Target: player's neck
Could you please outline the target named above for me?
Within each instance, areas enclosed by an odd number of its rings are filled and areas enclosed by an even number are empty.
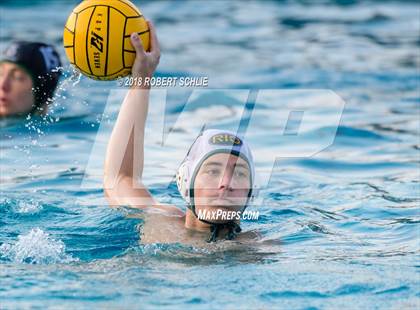
[[[190,209],[187,209],[186,213],[185,222],[185,227],[188,229],[205,232],[210,231],[210,225],[199,220],[193,213]]]

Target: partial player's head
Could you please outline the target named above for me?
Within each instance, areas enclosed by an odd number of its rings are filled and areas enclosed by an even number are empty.
[[[253,158],[249,146],[233,132],[222,130],[212,130],[203,131],[194,142],[189,151],[186,158],[178,170],[177,177],[177,183],[179,191],[188,204],[188,206],[196,217],[201,211],[210,212],[219,210],[224,211],[243,211],[247,205],[252,193],[255,176]],[[207,222],[216,223],[228,222],[228,220],[219,217]]]
[[[4,52],[0,60],[0,116],[20,115],[45,110],[53,95],[59,81],[61,61],[58,54],[53,46],[44,43],[19,41],[11,44]]]

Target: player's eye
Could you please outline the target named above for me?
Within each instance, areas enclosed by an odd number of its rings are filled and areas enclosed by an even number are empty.
[[[12,73],[11,78],[17,81],[22,82],[26,80],[26,76],[25,73],[24,73],[20,71],[17,70]]]
[[[213,168],[211,169],[207,169],[206,172],[208,175],[213,176],[218,176],[220,174],[220,170],[219,169],[215,169]]]
[[[244,178],[246,178],[248,175],[245,171],[237,169],[236,169],[234,173],[235,177]]]

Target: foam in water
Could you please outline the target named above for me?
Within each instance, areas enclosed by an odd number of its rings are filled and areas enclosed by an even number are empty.
[[[42,205],[35,201],[25,202],[27,201],[19,201],[19,202],[16,207],[16,212],[19,213],[32,214],[37,213],[42,210]]]
[[[42,204],[37,201],[33,199],[25,200],[19,200],[7,198],[2,198],[4,199],[0,199],[0,205],[4,208],[10,208],[14,213],[21,214],[34,214],[38,213],[43,210],[43,208]]]
[[[35,228],[25,235],[19,235],[15,244],[2,244],[0,247],[0,257],[7,259],[16,263],[40,264],[63,263],[67,263],[76,260],[69,255],[65,253],[65,244],[60,240],[54,240],[46,233],[39,228]]]

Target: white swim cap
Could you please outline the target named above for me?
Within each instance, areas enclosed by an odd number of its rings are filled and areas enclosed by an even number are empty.
[[[178,189],[182,197],[184,198],[195,213],[194,201],[193,200],[194,190],[193,186],[194,180],[203,162],[212,155],[219,153],[229,153],[240,157],[248,163],[250,171],[250,188],[248,200],[251,196],[254,182],[255,174],[253,159],[251,151],[248,145],[234,133],[226,130],[210,129],[202,132],[193,143],[186,157],[180,166],[177,173],[176,178]]]

